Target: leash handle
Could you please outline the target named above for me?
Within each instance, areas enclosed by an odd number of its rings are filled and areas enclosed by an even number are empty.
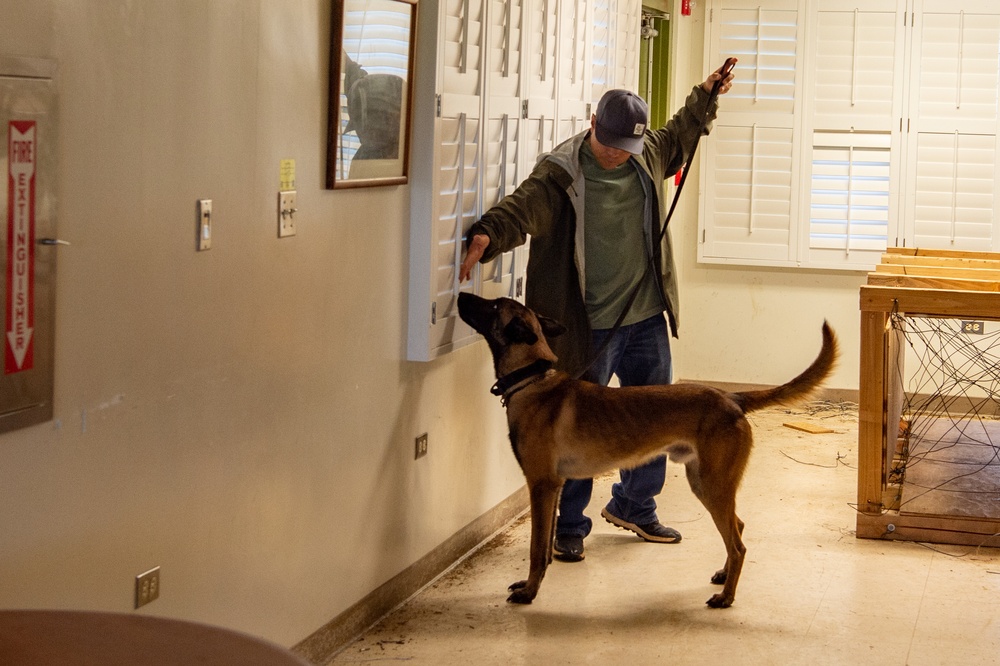
[[[737,58],[731,57],[726,59],[720,71],[721,78],[717,81],[715,83],[713,87],[716,89],[716,96],[718,89],[724,81],[732,72],[737,62]]]

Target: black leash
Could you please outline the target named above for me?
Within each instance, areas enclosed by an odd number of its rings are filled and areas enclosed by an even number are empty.
[[[632,306],[640,290],[647,272],[651,271],[656,280],[655,251],[649,258],[647,269],[641,274],[628,299],[621,313],[609,333],[591,359],[583,368],[574,375],[574,379],[580,379],[602,355],[619,329]],[[686,164],[691,165],[702,136],[708,123],[708,115],[713,102],[717,99],[721,85],[731,72],[736,63],[736,58],[728,58],[720,70],[721,78],[714,83],[706,105],[705,113],[702,119]],[[686,167],[683,171],[657,241],[661,246],[674,211],[679,200],[679,196],[691,170]]]

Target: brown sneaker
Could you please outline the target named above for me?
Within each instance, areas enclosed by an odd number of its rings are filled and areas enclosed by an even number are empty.
[[[619,527],[633,532],[643,539],[649,542],[662,543],[677,543],[681,541],[682,537],[680,533],[672,528],[663,525],[657,521],[648,524],[638,525],[619,518],[610,513],[605,507],[601,512],[602,517],[608,522]]]

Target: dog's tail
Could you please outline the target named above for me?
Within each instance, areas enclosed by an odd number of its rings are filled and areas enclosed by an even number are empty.
[[[799,402],[806,399],[816,392],[834,368],[838,353],[838,345],[836,335],[825,320],[822,328],[823,344],[818,356],[808,368],[791,381],[775,388],[734,393],[734,398],[746,414],[769,406]]]

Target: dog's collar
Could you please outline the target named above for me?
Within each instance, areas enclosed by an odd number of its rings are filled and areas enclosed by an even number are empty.
[[[532,383],[525,381],[534,378],[539,378],[552,368],[553,362],[546,359],[539,359],[531,364],[497,379],[496,383],[491,387],[490,391],[493,395],[500,396],[502,405],[506,406],[510,398],[516,393]]]

